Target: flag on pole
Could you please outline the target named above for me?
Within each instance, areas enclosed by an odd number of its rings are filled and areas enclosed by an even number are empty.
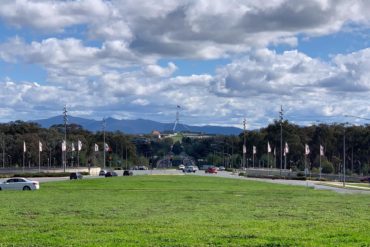
[[[39,143],[39,152],[40,152],[44,151],[42,149],[42,144],[40,140]]]
[[[320,156],[324,156],[324,149],[322,145],[320,145]]]
[[[71,151],[74,152],[75,151],[75,147],[73,142],[72,141],[71,147]]]
[[[106,152],[110,151],[109,150],[109,146],[106,142],[104,145],[104,147]]]
[[[66,143],[65,139],[62,143],[62,152],[65,152],[66,150]]]
[[[274,149],[274,156],[276,156],[276,146]]]
[[[26,153],[27,149],[26,148],[26,144],[24,140],[23,147],[23,152]]]
[[[284,156],[289,153],[289,147],[286,141],[284,151]]]
[[[243,145],[243,154],[247,153],[246,152],[246,147],[247,146]]]
[[[253,154],[256,154],[256,148],[257,147],[253,146]]]
[[[94,146],[94,150],[95,152],[99,151],[99,147],[96,143]]]
[[[305,155],[308,155],[310,152],[309,146],[306,144],[305,145]]]
[[[78,141],[78,151],[81,151],[82,147],[82,143],[79,139]]]
[[[268,143],[267,148],[267,152],[270,153],[271,153],[271,148],[269,142]]]

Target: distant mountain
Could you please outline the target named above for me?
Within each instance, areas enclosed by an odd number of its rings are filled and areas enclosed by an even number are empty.
[[[120,120],[112,118],[106,118],[106,131],[121,131],[125,133],[132,134],[146,134],[150,133],[154,130],[157,130],[161,132],[166,131],[172,131],[173,127],[173,123],[162,123],[150,120],[141,119],[133,120]],[[240,134],[242,131],[242,129],[231,127],[213,126],[209,125],[203,126],[197,126],[185,125],[181,124],[177,126],[176,131],[183,131],[200,132],[206,134],[236,135]],[[68,123],[72,123],[80,125],[85,129],[94,132],[102,130],[102,121],[95,120],[82,118],[78,117],[68,116]],[[53,125],[62,124],[63,122],[63,116],[57,116],[46,119],[38,120],[31,121],[40,124],[43,128],[48,128]]]

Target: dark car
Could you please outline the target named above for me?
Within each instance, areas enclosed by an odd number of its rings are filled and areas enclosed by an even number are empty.
[[[77,172],[74,172],[70,174],[70,180],[75,179],[82,179],[83,177],[81,173]]]
[[[210,167],[204,172],[207,173],[212,173],[217,174],[217,168],[215,167]]]
[[[370,177],[364,177],[359,180],[362,182],[366,182],[370,183]]]
[[[133,172],[128,170],[126,170],[123,172],[123,176],[132,176],[133,174]]]
[[[118,176],[118,174],[116,172],[112,171],[108,171],[105,175],[105,177],[109,177]]]

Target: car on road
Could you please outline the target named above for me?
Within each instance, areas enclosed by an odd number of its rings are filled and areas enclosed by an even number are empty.
[[[107,172],[106,170],[100,170],[99,175],[100,176],[105,176]]]
[[[217,168],[215,167],[209,167],[206,171],[205,169],[205,173],[217,174]]]
[[[225,167],[224,166],[220,166],[219,169],[219,171],[225,171]]]
[[[27,178],[14,177],[16,178],[12,178],[8,179],[2,183],[0,183],[0,190],[38,190],[40,187],[39,182],[26,179]]]
[[[183,171],[183,172],[188,173],[194,172],[192,173],[194,173],[199,170],[197,166],[187,166]]]
[[[82,179],[83,177],[81,173],[79,172],[74,172],[70,173],[70,180],[75,179]]]
[[[144,166],[140,166],[139,165],[138,170],[148,170],[148,167]]]
[[[185,168],[185,166],[181,164],[182,165],[179,165],[178,169],[180,170],[184,170]]]
[[[116,172],[112,171],[108,171],[105,175],[105,177],[109,177],[118,176],[118,174]]]
[[[366,182],[370,183],[370,177],[364,177],[359,180],[362,182]]]
[[[133,176],[133,172],[128,170],[126,170],[123,172],[123,176]]]

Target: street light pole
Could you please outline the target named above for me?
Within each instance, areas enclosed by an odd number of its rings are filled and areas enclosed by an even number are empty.
[[[282,163],[283,149],[282,144],[283,146],[282,133],[282,128],[283,118],[283,114],[284,114],[282,105],[281,104],[281,109],[279,113],[280,119],[280,146],[281,150],[279,151],[281,151],[280,158],[280,175],[282,171]]]
[[[105,143],[105,135],[106,121],[104,117],[103,119],[102,125],[103,131],[103,163],[104,161],[103,166],[105,170],[106,164],[106,158]]]
[[[64,173],[66,172],[67,158],[67,123],[68,119],[67,116],[67,107],[65,104],[63,113],[64,115],[64,123],[65,131],[64,135],[65,145],[64,157],[63,168]]]
[[[346,142],[346,125],[344,125],[344,129],[343,142],[343,187],[345,187],[345,183],[346,169],[346,150],[345,152],[346,148],[345,146]]]
[[[244,117],[243,126],[243,156],[242,159],[243,157],[242,165],[244,169],[245,167],[246,151],[246,133],[245,135],[246,129],[246,120]]]

